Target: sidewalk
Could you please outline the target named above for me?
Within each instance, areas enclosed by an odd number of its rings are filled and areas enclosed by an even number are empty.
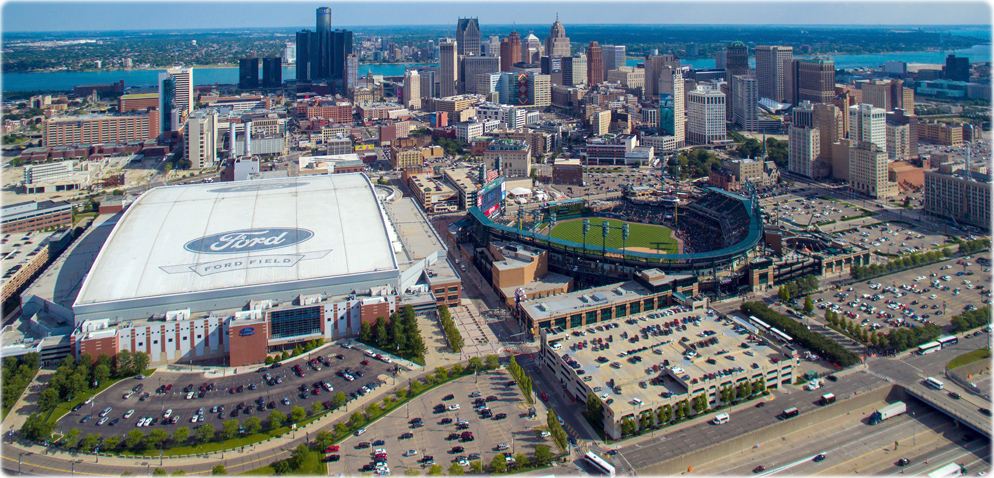
[[[52,369],[40,369],[19,399],[5,417],[0,428],[0,433],[6,434],[11,430],[19,430],[28,416],[37,411],[37,405],[41,392],[46,389],[51,378],[56,371]]]

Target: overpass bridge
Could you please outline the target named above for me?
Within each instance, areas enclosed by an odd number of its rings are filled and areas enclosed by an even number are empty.
[[[991,435],[992,419],[988,416],[983,415],[973,403],[962,399],[954,399],[950,397],[947,390],[937,390],[927,387],[920,382],[916,382],[911,384],[903,385],[907,393],[952,418],[957,422],[968,427],[990,439]]]

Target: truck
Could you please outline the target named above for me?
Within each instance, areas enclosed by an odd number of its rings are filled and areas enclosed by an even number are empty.
[[[836,397],[833,393],[828,393],[821,396],[821,404],[824,405],[828,405],[835,402],[836,401]]]
[[[949,478],[961,475],[966,473],[965,467],[955,463],[951,463],[935,470],[927,475],[928,478]]]
[[[903,402],[899,401],[892,404],[882,407],[870,415],[869,424],[874,425],[895,416],[905,413],[907,411],[906,404]]]

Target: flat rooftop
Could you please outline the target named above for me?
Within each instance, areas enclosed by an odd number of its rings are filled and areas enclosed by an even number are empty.
[[[2,258],[0,264],[3,274],[3,285],[34,257],[46,247],[51,236],[57,232],[19,232],[4,234],[0,244],[0,254]]]
[[[654,293],[635,281],[628,281],[623,283],[616,283],[567,293],[550,298],[530,300],[521,304],[526,313],[536,321],[546,319],[570,312],[592,308],[601,308],[631,301]],[[653,285],[662,285],[677,279],[691,277],[685,274],[663,274],[657,270],[651,269],[645,272],[657,271],[656,275],[648,274],[648,280]]]
[[[590,375],[590,380],[585,384],[599,395],[614,398],[612,409],[624,411],[626,406],[634,409],[633,399],[637,398],[649,405],[662,400],[661,394],[665,392],[680,395],[702,386],[703,378],[709,374],[716,374],[715,385],[740,377],[742,372],[750,376],[762,372],[773,365],[770,358],[787,359],[780,351],[755,340],[749,340],[750,332],[742,328],[737,331],[738,324],[730,320],[723,320],[709,309],[705,314],[701,310],[691,311],[681,306],[672,306],[642,315],[548,336],[549,344],[559,341],[562,346],[557,352],[562,362],[566,356],[580,365],[577,371],[578,376]],[[682,326],[685,319],[691,320],[685,332],[668,325],[678,320]],[[697,356],[691,360],[684,357],[691,344],[695,344]],[[600,342],[609,343],[609,348],[596,351],[590,345]],[[730,377],[718,378],[718,373],[727,373],[738,369],[743,369]],[[570,349],[579,342],[585,342],[589,345],[577,350]],[[615,394],[611,386],[621,386],[621,394]],[[717,343],[702,345],[702,342],[716,338]],[[657,377],[666,377],[661,380],[652,380]],[[651,329],[658,326],[659,333]]]

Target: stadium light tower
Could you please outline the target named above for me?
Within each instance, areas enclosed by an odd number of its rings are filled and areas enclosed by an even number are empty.
[[[606,265],[606,239],[610,232],[610,225],[609,221],[605,220],[602,223],[602,251],[601,274],[602,278],[604,274],[604,269]]]
[[[626,241],[630,234],[629,225],[628,223],[624,223],[622,228],[623,248],[623,253],[622,260],[623,264],[626,252]]]
[[[581,265],[583,265],[586,258],[586,237],[590,229],[590,223],[589,218],[584,218],[582,222],[583,226],[582,225],[583,243],[583,257],[581,257]]]
[[[557,216],[555,211],[551,211],[549,214],[549,224],[547,236],[550,247],[551,247],[551,231],[556,227],[557,221]]]

